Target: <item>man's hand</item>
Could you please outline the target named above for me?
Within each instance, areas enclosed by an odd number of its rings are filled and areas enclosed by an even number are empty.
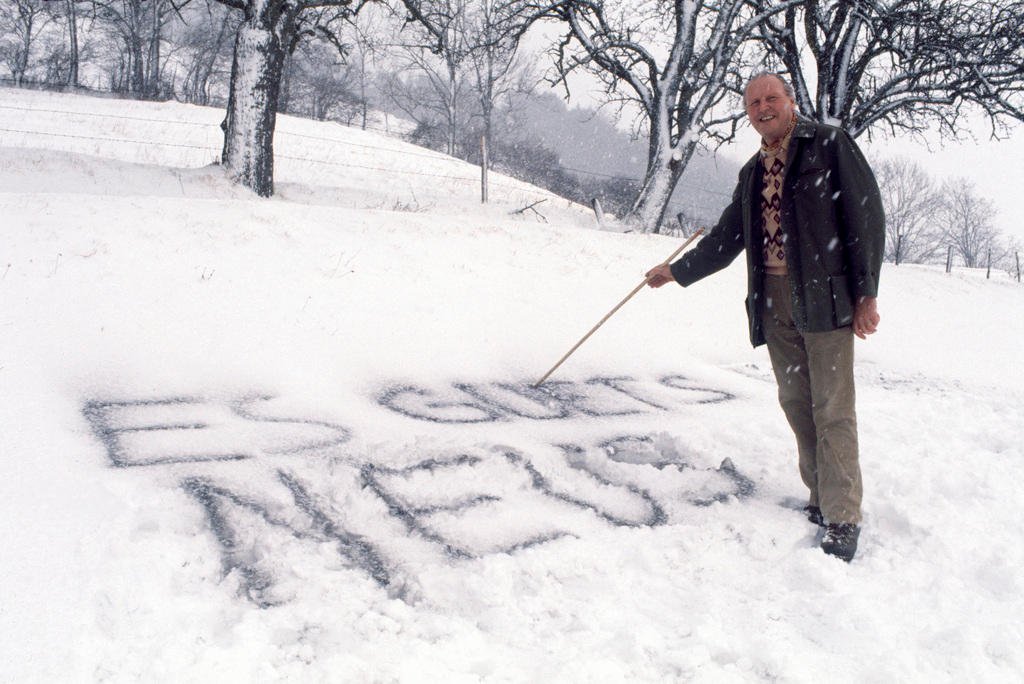
[[[880,317],[877,311],[877,298],[873,297],[860,297],[856,302],[853,321],[853,330],[856,336],[865,340],[867,335],[872,334],[876,332]]]
[[[658,288],[669,282],[674,282],[675,280],[672,274],[670,266],[666,264],[662,264],[651,269],[645,274],[648,279],[647,286],[654,288]]]

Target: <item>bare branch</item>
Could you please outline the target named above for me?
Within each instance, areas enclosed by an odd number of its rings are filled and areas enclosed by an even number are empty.
[[[770,21],[761,26],[760,37],[764,46],[785,65],[795,85],[801,110],[819,120],[841,126],[857,136],[878,125],[891,130],[921,131],[937,123],[940,131],[950,135],[959,134],[961,113],[967,105],[976,107],[988,115],[994,135],[1004,128],[1003,121],[1024,121],[1024,2],[1020,0],[966,0],[962,2],[934,2],[930,0],[813,0],[786,15],[785,27]],[[799,49],[804,42],[814,58],[817,81],[812,99]],[[754,0],[762,9],[776,5],[775,0]]]

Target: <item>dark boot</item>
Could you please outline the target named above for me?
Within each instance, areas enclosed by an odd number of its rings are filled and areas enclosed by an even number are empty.
[[[822,550],[827,554],[840,558],[848,563],[852,560],[856,552],[860,529],[858,525],[850,523],[828,523],[821,546]]]
[[[803,509],[806,514],[809,521],[820,527],[825,527],[824,518],[820,508],[816,506],[808,505]]]

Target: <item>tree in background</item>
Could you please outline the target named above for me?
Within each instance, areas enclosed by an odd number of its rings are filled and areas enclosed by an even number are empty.
[[[0,30],[4,36],[0,40],[0,57],[7,66],[16,84],[20,86],[24,84],[30,67],[33,46],[40,33],[54,17],[48,10],[48,4],[42,0],[0,0]]]
[[[391,106],[416,126],[410,136],[412,142],[455,156],[462,156],[468,152],[463,143],[469,139],[463,134],[468,130],[472,111],[463,105],[469,98],[467,86],[461,70],[454,81],[434,68],[439,64],[426,54],[416,56],[408,55],[398,68],[386,74],[382,83],[382,90]]]
[[[180,10],[192,0],[90,0],[91,13],[96,24],[106,33],[109,58],[108,71],[111,89],[117,92],[125,92],[138,97],[154,98],[169,94],[171,88],[163,82],[163,68],[166,63],[163,48],[169,23],[180,16]]]
[[[516,58],[520,36],[529,20],[522,0],[402,0],[402,6],[408,13],[403,32],[413,37],[402,44],[407,60],[390,79],[387,90],[392,102],[417,123],[418,139],[429,141],[436,138],[438,129],[443,131],[443,150],[454,156],[472,157],[479,146],[476,141],[466,144],[470,137],[471,121],[479,117],[483,136],[489,148],[495,148],[493,120],[496,104],[512,92],[526,88],[528,67]]]
[[[342,119],[347,125],[359,117],[363,130],[367,128],[370,112],[371,98],[376,96],[380,89],[374,69],[378,61],[384,54],[389,32],[385,15],[368,8],[348,24],[346,35],[346,43],[349,47],[346,64],[350,66],[348,75],[353,79],[350,88],[355,100],[341,109]]]
[[[441,149],[450,155],[457,156],[460,132],[467,125],[469,114],[464,105],[467,98],[468,76],[465,68],[470,49],[470,37],[466,25],[468,0],[425,0],[410,3],[411,9],[400,39],[401,60],[388,78],[386,93],[394,105],[417,124],[416,139],[433,147],[441,141]],[[440,141],[432,139],[441,131]]]
[[[473,0],[409,0],[402,5],[410,12],[403,33],[411,38],[401,43],[405,58],[388,89],[396,105],[413,119],[422,132],[432,128],[428,120],[437,117],[443,121],[444,152],[456,157],[459,132],[468,118],[462,107],[466,98],[467,75],[464,68],[471,49],[471,38],[467,24],[468,5]]]
[[[273,195],[273,137],[285,56],[294,52],[300,41],[307,38],[318,37],[332,43],[342,55],[344,51],[338,35],[338,26],[360,10],[369,0],[216,0],[243,13],[236,33],[226,117],[222,125],[225,138],[221,161],[231,178],[262,196]]]
[[[37,63],[42,69],[42,78],[44,83],[76,88],[80,85],[79,67],[84,57],[88,57],[89,51],[80,44],[80,36],[79,0],[60,0],[45,3],[52,18],[49,31],[44,31],[40,37],[42,45]]]
[[[343,107],[358,105],[358,97],[352,90],[355,80],[351,72],[355,69],[347,59],[348,49],[343,52],[321,42],[307,41],[300,44],[292,54],[287,57],[282,84],[282,92],[278,111],[306,116],[321,121],[339,113]]]
[[[564,33],[554,52],[557,76],[554,82],[568,84],[568,76],[581,69],[601,79],[609,101],[639,109],[642,130],[648,139],[648,162],[642,186],[626,218],[644,232],[659,232],[670,196],[699,144],[704,141],[731,139],[742,112],[719,113],[719,108],[730,89],[738,89],[741,82],[742,48],[771,11],[775,13],[798,1],[784,2],[770,10],[755,11],[748,0],[706,0],[700,3],[677,0],[567,0],[532,3],[539,17],[558,19]]]
[[[467,21],[473,40],[473,46],[469,55],[472,68],[472,89],[481,121],[482,137],[488,150],[495,148],[495,109],[501,101],[510,109],[513,94],[528,94],[533,92],[536,83],[531,64],[519,58],[519,40],[529,21],[524,4],[515,0],[477,0]]]
[[[944,250],[943,243],[944,232],[937,227],[944,198],[932,179],[928,176],[920,165],[905,159],[890,159],[875,165],[874,169],[884,204],[886,223],[886,237],[885,258],[897,264],[904,262],[925,263]]]
[[[178,88],[182,100],[193,104],[208,105],[217,102],[223,103],[227,98],[217,97],[222,91],[226,91],[230,76],[232,39],[236,33],[240,17],[224,5],[214,2],[207,2],[184,14],[183,27],[176,37],[179,48],[177,52],[184,75]]]
[[[64,5],[66,12],[65,21],[68,37],[68,75],[67,84],[72,87],[77,87],[79,83],[79,68],[81,53],[79,41],[77,0],[64,0]]]
[[[1006,122],[1024,120],[1024,0],[806,0],[763,22],[760,28],[762,41],[770,53],[769,64],[783,67],[792,80],[800,112],[819,121],[841,127],[855,138],[877,125],[892,132],[924,133],[937,123],[940,131],[954,137],[962,128],[961,119],[970,104],[988,114],[994,134],[1005,133]],[[780,6],[780,0],[756,0],[762,12]]]
[[[973,183],[962,178],[945,182],[942,187],[943,202],[940,216],[945,239],[960,257],[967,268],[984,267],[990,250],[994,261],[999,262],[1004,256],[999,240],[999,234],[993,223],[996,212],[990,201],[977,195]]]

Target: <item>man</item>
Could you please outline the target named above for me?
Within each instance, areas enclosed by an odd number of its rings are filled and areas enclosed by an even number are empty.
[[[826,528],[821,549],[848,562],[854,557],[860,532],[862,487],[858,450],[853,369],[853,338],[875,333],[879,320],[876,297],[884,240],[884,215],[878,188],[867,162],[850,137],[841,130],[798,117],[792,87],[776,74],[761,72],[748,81],[744,97],[748,119],[762,138],[761,150],[743,166],[731,202],[709,234],[677,262],[648,271],[649,285],[656,288],[674,280],[684,287],[727,266],[742,250],[746,252],[748,279],[747,308],[750,338],[755,347],[766,342],[779,390],[779,401],[797,439],[800,475],[810,491],[806,512],[810,520]]]

